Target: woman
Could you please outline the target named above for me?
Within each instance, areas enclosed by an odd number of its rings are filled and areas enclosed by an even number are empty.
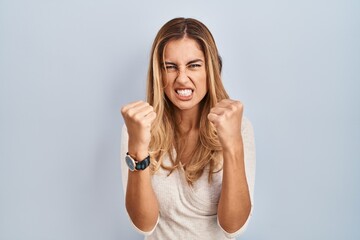
[[[122,157],[123,183],[126,190],[126,209],[135,228],[149,239],[220,239],[233,238],[244,231],[252,211],[252,201],[255,167],[255,150],[252,126],[249,120],[243,117],[243,106],[241,102],[229,99],[221,81],[221,74],[222,63],[213,38],[206,26],[195,19],[177,18],[166,23],[159,31],[152,46],[151,57],[148,74],[147,102],[137,101],[122,107],[121,112],[125,122],[122,134]]]

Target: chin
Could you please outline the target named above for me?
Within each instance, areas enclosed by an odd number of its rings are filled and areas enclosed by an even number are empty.
[[[174,106],[180,110],[188,110],[193,109],[199,106],[199,103],[193,103],[189,102],[187,103],[175,103]]]

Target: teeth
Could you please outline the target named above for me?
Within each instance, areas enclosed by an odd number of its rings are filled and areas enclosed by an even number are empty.
[[[190,96],[192,94],[192,90],[190,89],[185,89],[181,90],[176,90],[177,93],[181,96]]]

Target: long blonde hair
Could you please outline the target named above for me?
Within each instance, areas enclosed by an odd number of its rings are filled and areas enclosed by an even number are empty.
[[[147,82],[147,102],[152,105],[157,116],[152,126],[151,133],[151,141],[149,146],[151,158],[151,170],[154,174],[160,167],[169,170],[169,175],[179,164],[178,152],[182,152],[178,129],[174,116],[174,106],[166,96],[164,92],[164,85],[162,73],[162,65],[164,61],[164,52],[168,42],[186,37],[195,40],[201,48],[205,57],[206,72],[208,91],[201,103],[200,112],[199,134],[196,146],[191,159],[187,164],[185,171],[187,180],[189,184],[194,183],[202,174],[206,166],[209,165],[209,172],[208,179],[211,183],[212,174],[221,168],[221,153],[222,149],[218,139],[216,131],[214,127],[207,118],[210,109],[216,105],[216,103],[223,99],[229,98],[225,90],[221,80],[221,75],[222,61],[217,49],[213,36],[207,27],[198,20],[189,18],[175,18],[166,23],[158,32],[152,46]],[[164,166],[163,161],[165,156],[169,156],[173,166]]]

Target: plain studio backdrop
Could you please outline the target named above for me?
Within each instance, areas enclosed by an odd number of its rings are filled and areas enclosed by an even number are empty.
[[[360,239],[360,162],[360,2],[347,0],[263,1],[150,1],[81,0],[51,1],[0,0],[0,240],[97,240],[144,239],[132,229],[125,210],[120,168],[120,135],[123,122],[119,109],[126,103],[145,98],[146,75],[151,45],[157,31],[168,20],[181,16],[197,18],[206,24],[213,33],[224,63],[223,80],[231,98],[241,100],[245,107],[244,113],[251,121],[254,127],[257,159],[254,212],[247,232],[238,239],[266,240]]]

